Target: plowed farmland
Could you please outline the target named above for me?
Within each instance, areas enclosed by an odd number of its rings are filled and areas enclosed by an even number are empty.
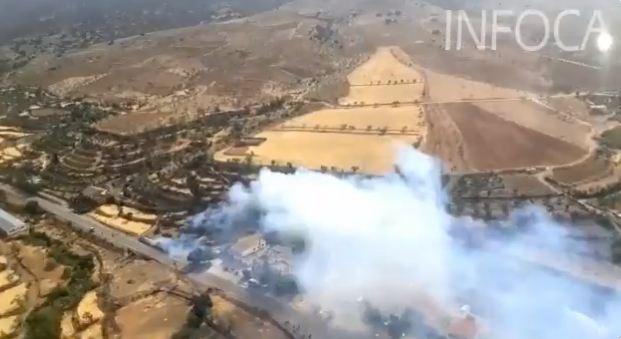
[[[449,112],[450,117],[455,121],[463,137],[468,162],[475,170],[491,170],[515,168],[522,168],[534,166],[552,166],[565,164],[576,160],[585,155],[586,151],[574,145],[503,119],[474,105],[465,103],[441,105]]]

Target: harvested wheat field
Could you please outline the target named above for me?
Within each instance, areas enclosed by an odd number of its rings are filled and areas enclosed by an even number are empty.
[[[396,82],[417,80],[418,82],[422,82],[422,76],[419,71],[404,64],[394,55],[402,52],[399,47],[380,47],[370,58],[370,59],[361,65],[348,75],[349,84],[354,86],[358,85],[381,84],[386,84],[390,81],[392,83]]]
[[[123,206],[120,210],[118,205],[106,204],[108,205],[103,205],[98,208],[99,212],[104,215],[110,217],[114,217],[120,215],[129,219],[144,222],[155,222],[157,216],[153,214],[143,212],[137,209],[125,206]]]
[[[255,162],[268,166],[273,160],[282,165],[289,162],[296,166],[312,169],[321,169],[322,165],[329,168],[334,167],[338,170],[351,171],[353,167],[364,173],[378,174],[385,173],[391,170],[394,163],[394,156],[400,146],[407,145],[412,145],[420,141],[420,137],[402,137],[396,138],[391,136],[344,134],[318,134],[303,132],[266,132],[258,135],[269,139],[259,147],[253,147]]]
[[[274,129],[277,130],[284,128],[295,128],[307,130],[310,132],[317,132],[326,129],[330,130],[335,129],[345,129],[351,132],[360,132],[358,133],[371,132],[376,134],[378,129],[386,128],[389,132],[395,132],[400,133],[404,128],[406,132],[422,135],[425,133],[425,123],[422,108],[418,106],[401,106],[397,107],[383,106],[378,108],[366,107],[343,109],[327,109],[318,111],[299,117],[290,120]]]
[[[501,87],[485,83],[466,79],[460,77],[434,72],[427,69],[425,72],[427,77],[428,95],[431,101],[440,103],[445,102],[457,102],[467,100],[520,100],[521,98],[530,97],[530,93],[508,88]]]
[[[16,160],[22,157],[23,153],[22,154],[21,146],[12,146],[0,150],[0,164],[3,163],[10,161]]]
[[[126,233],[139,236],[148,231],[152,226],[152,218],[154,221],[154,218],[137,210],[127,208],[123,208],[123,213],[119,215],[118,207],[113,205],[104,205],[89,213],[90,217],[106,225]],[[132,217],[136,212],[136,218]]]
[[[419,146],[425,138],[427,127],[422,106],[414,104],[402,105],[380,105],[389,102],[422,100],[424,82],[422,76],[416,69],[408,67],[397,59],[393,53],[403,53],[394,47],[386,47],[378,50],[370,59],[355,70],[348,77],[352,90],[349,97],[345,98],[343,102],[354,101],[359,104],[363,101],[367,107],[356,107],[320,110],[291,120],[262,132],[256,136],[267,140],[261,144],[235,153],[226,150],[216,155],[216,160],[225,161],[231,159],[243,160],[247,156],[253,156],[253,162],[265,165],[275,163],[282,165],[289,163],[293,165],[317,170],[323,168],[347,171],[358,171],[371,174],[381,174],[392,170],[394,155],[399,146]],[[413,82],[411,84],[401,84],[401,80]],[[350,95],[363,95],[364,97],[354,97]]]
[[[404,103],[412,103],[420,101],[424,90],[424,84],[421,79],[419,83],[394,83],[382,85],[367,85],[351,86],[349,92],[348,96],[339,99],[339,104],[344,106],[353,105],[368,105],[381,104]]]
[[[467,161],[474,169],[484,171],[517,168],[525,168],[535,166],[549,166],[566,164],[579,159],[588,152],[574,145],[503,119],[472,104],[461,103],[441,105],[447,111],[458,127],[463,138]]]
[[[169,296],[163,293],[160,293],[155,295],[139,300],[121,308],[116,313],[116,322],[119,326],[121,333],[120,338],[125,339],[141,338],[158,339],[166,339],[170,338],[184,326],[190,307],[186,301]]]
[[[349,94],[345,97],[339,100],[340,105],[362,105],[385,104],[400,102],[414,102],[422,99],[424,88],[424,80],[423,76],[419,71],[404,64],[394,54],[400,52],[397,47],[384,47],[378,49],[374,55],[366,62],[353,71],[348,77],[350,85]]]

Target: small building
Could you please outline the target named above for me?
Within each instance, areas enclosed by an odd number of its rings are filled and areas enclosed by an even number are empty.
[[[25,222],[21,220],[4,210],[0,208],[0,230],[3,236],[11,238],[28,233],[28,228]]]
[[[232,256],[237,260],[244,261],[244,258],[248,257],[262,250],[266,247],[266,242],[262,235],[257,233],[240,238],[236,242],[236,243],[231,246],[229,251]]]

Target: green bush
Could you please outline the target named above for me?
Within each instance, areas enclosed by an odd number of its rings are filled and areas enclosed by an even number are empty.
[[[617,149],[621,149],[621,127],[616,127],[614,128],[604,132],[602,135],[602,142],[609,147]]]
[[[27,330],[25,336],[28,339],[42,339],[59,338],[61,333],[60,323],[62,316],[62,310],[50,306],[46,306],[31,313],[26,320],[26,326]]]

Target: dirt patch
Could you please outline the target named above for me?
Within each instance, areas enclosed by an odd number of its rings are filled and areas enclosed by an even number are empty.
[[[40,281],[47,280],[57,282],[62,281],[62,277],[65,267],[55,262],[52,258],[48,257],[47,251],[45,248],[28,245],[20,245],[18,256],[23,264]]]
[[[173,334],[183,327],[190,308],[189,304],[184,300],[168,296],[162,293],[142,299],[122,308],[117,311],[116,322],[119,326],[121,330],[120,338],[124,338],[131,339],[135,338],[166,339],[171,338]]]
[[[260,338],[271,339],[288,338],[286,335],[269,323],[257,318],[217,295],[212,297],[213,306],[212,311],[215,323],[219,326],[225,328],[230,328],[234,337],[239,338]]]
[[[127,264],[114,270],[114,275],[112,283],[110,287],[110,291],[113,297],[121,301],[128,299],[137,294],[151,291],[159,285],[171,282],[175,280],[175,275],[165,267],[155,262],[139,260],[135,260]]]
[[[95,128],[100,131],[114,134],[125,135],[131,135],[154,128],[166,125],[174,115],[166,113],[134,113],[130,114],[111,117],[95,124]]]
[[[539,166],[562,165],[578,159],[587,152],[576,146],[563,141],[505,120],[495,115],[485,111],[471,104],[460,103],[443,105],[458,127],[463,137],[468,161],[475,169],[484,171]]]

